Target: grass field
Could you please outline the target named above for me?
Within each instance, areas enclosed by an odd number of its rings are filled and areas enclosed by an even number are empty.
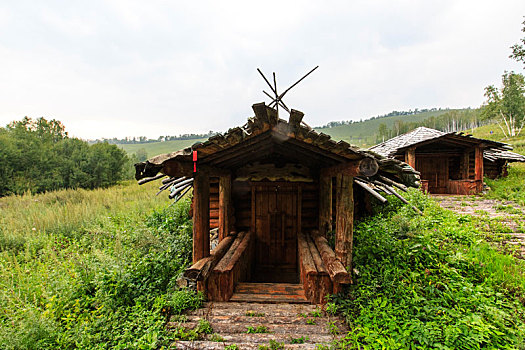
[[[201,142],[207,139],[192,139],[190,140],[177,140],[161,142],[157,142],[138,144],[118,144],[118,146],[124,150],[129,154],[132,154],[136,152],[140,149],[145,149],[149,158],[161,154],[168,153],[180,150],[190,146],[197,142]]]
[[[186,307],[198,306],[201,299],[190,292],[175,289],[175,279],[191,258],[191,222],[188,218],[189,202],[183,201],[167,210],[167,196],[155,197],[155,184],[148,184],[140,187],[133,181],[110,188],[89,191],[81,190],[66,190],[37,195],[15,196],[0,198],[0,349],[155,349],[169,344],[171,337],[164,328],[167,309],[176,314]]]

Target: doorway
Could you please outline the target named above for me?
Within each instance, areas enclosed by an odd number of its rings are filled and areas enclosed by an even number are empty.
[[[269,182],[252,183],[252,203],[251,207],[252,215],[252,230],[255,234],[255,254],[252,275],[252,282],[299,283],[299,276],[297,266],[297,236],[301,226],[301,184]]]

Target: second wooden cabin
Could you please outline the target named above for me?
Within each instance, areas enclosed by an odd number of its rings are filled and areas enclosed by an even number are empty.
[[[448,133],[425,127],[418,127],[412,131],[398,136],[372,147],[368,149],[383,156],[404,161],[421,173],[422,190],[435,194],[453,194],[466,195],[480,193],[483,189],[483,178],[487,177],[492,179],[507,175],[507,167],[510,162],[525,162],[525,156],[511,152],[512,147],[504,143],[477,138],[461,133],[452,132]]]
[[[335,142],[327,135],[315,131],[302,123],[303,113],[292,109],[288,122],[278,118],[277,111],[262,103],[253,106],[254,115],[244,126],[231,129],[225,134],[213,136],[207,141],[177,152],[158,156],[136,165],[137,179],[156,178],[159,172],[174,178],[183,176],[193,180],[193,266],[186,271],[186,277],[197,281],[198,289],[206,292],[210,300],[226,301],[239,299],[242,295],[274,301],[295,299],[320,304],[327,294],[337,292],[342,284],[351,283],[352,248],[354,216],[361,215],[370,204],[369,195],[387,201],[378,191],[398,195],[395,186],[399,189],[419,185],[418,173],[401,161],[389,159],[354,147],[343,141]],[[210,231],[218,227],[219,244],[210,251]]]

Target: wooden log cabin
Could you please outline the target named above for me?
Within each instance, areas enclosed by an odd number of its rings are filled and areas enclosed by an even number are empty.
[[[302,123],[303,113],[292,109],[288,121],[278,118],[276,110],[262,103],[253,105],[254,116],[243,126],[230,129],[227,133],[214,136],[189,148],[172,153],[158,156],[136,165],[136,178],[146,182],[163,176],[193,178],[193,265],[184,273],[187,278],[197,281],[197,288],[205,292],[210,300],[285,301],[323,303],[326,295],[340,290],[342,284],[351,283],[351,276],[354,218],[368,208],[370,195],[385,199],[377,191],[397,192],[392,188],[419,187],[419,174],[403,162],[386,158],[352,146],[343,141],[335,142],[327,135],[315,131]],[[210,231],[218,227],[219,244],[210,251]],[[336,241],[332,246],[328,241],[332,238]],[[182,179],[172,180],[181,183]]]
[[[454,132],[448,133],[425,127],[419,127],[412,131],[398,136],[372,147],[369,150],[386,157],[405,161],[412,167],[421,173],[422,190],[435,194],[453,194],[466,195],[480,193],[483,189],[483,178],[487,177],[492,179],[507,175],[507,167],[510,162],[525,162],[525,156],[508,151],[513,147],[504,143],[475,138],[469,135]]]

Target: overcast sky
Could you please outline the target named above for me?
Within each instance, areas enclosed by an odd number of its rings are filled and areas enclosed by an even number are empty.
[[[0,5],[0,126],[26,116],[54,118],[63,122],[71,135],[84,138],[173,135],[192,132],[224,131],[231,127],[244,124],[253,103],[269,101],[261,91],[268,88],[255,70],[258,66],[269,76],[275,70],[281,91],[318,64],[319,69],[290,92],[285,99],[288,106],[303,111],[308,125],[319,125],[336,120],[357,120],[397,110],[438,107],[479,107],[483,102],[484,86],[498,84],[505,69],[523,72],[522,66],[509,59],[510,47],[524,35],[521,31],[525,7],[525,0],[514,0],[326,1],[134,1],[130,0],[100,1],[43,1],[1,0]]]

